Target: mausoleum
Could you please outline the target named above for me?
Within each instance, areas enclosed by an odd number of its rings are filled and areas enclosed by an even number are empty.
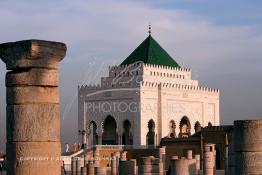
[[[78,122],[79,142],[89,145],[145,145],[159,145],[161,138],[167,137],[171,138],[180,137],[187,137],[199,130],[202,127],[210,125],[219,125],[219,89],[199,86],[198,80],[192,79],[192,73],[190,69],[182,67],[167,53],[150,34],[121,64],[109,67],[109,75],[101,78],[101,83],[97,85],[80,85],[78,88]]]

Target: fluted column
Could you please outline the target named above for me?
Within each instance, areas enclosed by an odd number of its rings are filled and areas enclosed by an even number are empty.
[[[62,43],[38,40],[27,40],[11,43],[0,44],[0,57],[6,65],[6,69],[10,70],[6,75],[6,89],[7,117],[6,128],[7,140],[6,144],[7,162],[7,175],[45,175],[50,174],[57,175],[61,175],[61,163],[59,158],[61,154],[60,135],[60,112],[58,86],[58,63],[64,58],[66,51],[66,45]]]

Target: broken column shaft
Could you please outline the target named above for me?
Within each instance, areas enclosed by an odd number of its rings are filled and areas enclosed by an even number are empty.
[[[6,75],[6,98],[7,108],[6,127],[7,141],[6,145],[7,163],[7,175],[45,175],[50,174],[57,175],[61,175],[61,164],[60,157],[61,153],[60,138],[60,112],[58,86],[58,63],[64,58],[66,51],[66,45],[62,43],[38,40],[27,40],[10,43],[0,44],[0,57],[6,65],[6,69],[10,70]]]

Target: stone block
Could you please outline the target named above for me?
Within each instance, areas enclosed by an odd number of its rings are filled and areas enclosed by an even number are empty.
[[[6,63],[6,68],[9,70],[24,68],[36,67],[43,68],[53,68],[57,69],[58,68],[58,64],[64,57],[66,53],[66,45],[63,43],[55,42],[40,40],[23,40],[25,41],[12,42],[8,43],[0,44],[0,56],[2,60]]]
[[[6,145],[6,151],[8,152],[7,157],[7,174],[12,175],[61,175],[61,167],[62,163],[60,159],[61,153],[61,147],[60,142],[8,142]]]
[[[58,104],[26,104],[24,105],[7,105],[7,141],[60,141],[60,109]]]
[[[39,87],[30,86],[26,87],[7,87],[6,95],[7,99],[6,100],[8,105],[16,104],[37,103],[59,103],[59,92],[58,87]]]
[[[19,71],[12,71],[7,73],[6,76],[6,85],[7,87],[19,85],[28,86],[54,86],[54,87],[58,86],[59,79],[58,74],[58,70],[52,69],[47,69],[29,68],[31,69],[26,69]]]

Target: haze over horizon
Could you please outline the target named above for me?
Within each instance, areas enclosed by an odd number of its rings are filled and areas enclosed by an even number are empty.
[[[158,42],[179,64],[192,70],[193,78],[198,80],[201,86],[220,88],[220,104],[221,124],[233,124],[233,120],[244,119],[262,119],[262,68],[262,52],[261,48],[262,42],[262,1],[257,0],[249,1],[238,0],[226,1],[205,0],[165,1],[134,1],[126,0],[122,1],[112,0],[104,2],[100,1],[81,0],[73,1],[65,0],[53,1],[49,0],[43,1],[37,1],[30,0],[22,2],[17,0],[13,1],[3,0],[0,4],[0,11],[1,31],[0,43],[9,42],[33,38],[63,42],[67,44],[68,50],[66,56],[60,65],[61,130],[62,143],[68,142],[72,143],[76,141],[77,131],[77,86],[82,84],[99,83],[100,77],[108,75],[108,66],[118,64],[126,58],[147,36],[148,24],[152,24],[152,35]],[[5,146],[5,64],[1,61],[0,66],[0,152]]]

